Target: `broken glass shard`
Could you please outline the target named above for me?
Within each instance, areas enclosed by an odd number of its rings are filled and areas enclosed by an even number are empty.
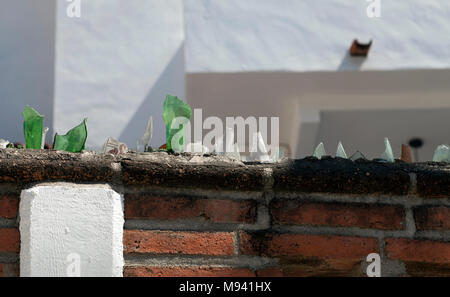
[[[219,137],[217,140],[215,144],[215,153],[218,154],[222,154],[233,153],[234,147],[233,145],[234,141],[234,129],[230,128],[231,127],[226,127],[226,134]],[[226,141],[225,148],[224,145],[224,140],[223,142],[224,136]]]
[[[241,158],[238,144],[234,142],[234,129],[230,128],[231,127],[226,127],[226,134],[219,137],[216,142],[215,145],[215,153],[218,155],[224,155],[235,160],[241,161]],[[224,136],[226,140],[225,148],[224,145]]]
[[[347,159],[347,156],[345,151],[341,142],[339,142],[338,145],[336,153],[336,157],[344,158]]]
[[[241,159],[239,147],[237,143],[236,142],[233,146],[233,152],[229,152],[225,155],[228,156],[230,158],[240,161],[241,161]]]
[[[446,162],[450,163],[450,149],[448,145],[439,145],[435,151],[434,153],[433,160],[435,162]]]
[[[125,143],[122,143],[118,141],[111,137],[109,137],[105,143],[103,147],[103,150],[106,155],[106,153],[115,154],[125,154],[128,152],[128,148]]]
[[[271,159],[273,163],[275,163],[279,162],[280,158],[280,148],[279,147],[275,148],[275,149],[272,155],[272,159]]]
[[[2,139],[0,139],[0,149],[6,149],[10,143],[9,141]]]
[[[325,151],[323,143],[322,142],[320,143],[319,144],[314,151],[313,156],[314,157],[315,157],[320,160],[322,157],[326,155],[326,151]]]
[[[146,129],[143,136],[137,140],[137,151],[140,152],[144,152],[148,151],[149,144],[151,140],[152,136],[152,132],[153,132],[152,128],[153,124],[152,117],[151,115],[147,124]]]
[[[385,143],[385,150],[382,154],[380,158],[385,161],[393,163],[395,161],[391,146],[387,137],[386,137],[384,141]]]
[[[408,163],[412,163],[412,153],[410,147],[408,145],[402,144],[401,158],[400,159],[405,162]]]
[[[366,160],[366,157],[359,151],[358,151],[354,153],[349,159],[353,161],[355,161],[359,159],[362,159]]]
[[[41,148],[42,149],[44,149],[45,145],[45,141],[47,133],[48,133],[49,129],[48,127],[45,127],[42,132]]]
[[[172,150],[176,152],[181,152],[183,148],[183,141],[184,127],[190,119],[191,115],[191,109],[189,105],[181,100],[175,96],[167,95],[167,96],[163,105],[163,112],[162,116],[166,126],[166,142],[167,150]]]
[[[85,145],[87,137],[87,125],[86,127],[87,117],[81,124],[68,131],[66,135],[60,135],[56,134],[54,140],[54,144],[53,146],[55,150],[59,150],[64,151],[78,153],[85,149]]]
[[[250,152],[249,160],[252,161],[267,162],[271,162],[271,160],[267,151],[265,143],[263,138],[261,132],[258,132],[253,134],[253,138],[252,145]]]
[[[41,149],[42,136],[43,124],[43,116],[36,112],[32,107],[26,106],[22,114],[24,119],[24,129],[25,145],[27,149]]]

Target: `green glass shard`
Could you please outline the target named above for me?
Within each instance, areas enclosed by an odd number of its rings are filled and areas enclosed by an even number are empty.
[[[326,155],[326,154],[323,143],[321,142],[316,148],[313,154],[313,157],[316,157],[317,159],[321,159],[322,157]]]
[[[24,121],[24,131],[25,145],[27,149],[41,149],[42,136],[43,126],[43,118],[45,118],[33,109],[32,107],[26,106],[22,114]]]
[[[446,162],[450,163],[450,149],[448,145],[439,145],[435,151],[434,153],[433,160],[435,162]]]
[[[363,159],[366,160],[366,157],[360,152],[358,151],[354,153],[349,159],[353,161],[355,161],[359,159]]]
[[[87,128],[86,123],[87,119],[84,119],[82,123],[70,130],[67,134],[62,136],[57,134],[55,135],[53,148],[56,150],[66,151],[75,153],[80,152],[85,149],[85,144],[87,137]]]
[[[381,159],[391,163],[395,162],[395,161],[391,146],[389,142],[388,138],[385,138],[384,143],[385,141],[385,151],[382,153],[381,158]]]
[[[336,157],[344,158],[347,159],[347,156],[345,151],[341,142],[339,142],[338,145],[336,153]]]
[[[165,101],[163,105],[163,112],[162,116],[166,126],[166,143],[168,151],[172,150],[176,152],[181,152],[183,148],[183,141],[184,127],[186,123],[190,120],[191,114],[191,109],[189,105],[181,100],[175,96],[167,95]]]

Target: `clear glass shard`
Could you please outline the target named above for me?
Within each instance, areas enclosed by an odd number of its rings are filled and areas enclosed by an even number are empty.
[[[139,152],[143,152],[148,151],[149,144],[152,138],[153,127],[153,123],[152,116],[150,116],[150,117],[145,130],[144,135],[137,140],[137,151]]]
[[[275,148],[271,156],[272,162],[276,163],[283,159],[285,156],[285,151],[283,147],[279,147],[279,146]]]
[[[450,147],[447,145],[439,145],[436,149],[434,153],[433,160],[435,162],[446,162],[450,163]]]
[[[122,143],[118,141],[111,137],[109,137],[105,143],[103,149],[104,153],[117,154],[124,154],[128,152],[128,148],[125,143]]]
[[[224,155],[228,157],[236,160],[241,161],[241,158],[238,144],[234,142],[234,131],[232,128],[226,127],[226,133],[225,135],[218,138],[215,144],[214,152],[218,155]],[[224,145],[224,136],[226,140],[226,144],[224,148]]]
[[[234,129],[230,128],[231,127],[226,127],[226,134],[218,138],[215,144],[215,153],[218,154],[222,154],[233,153],[234,149]],[[226,141],[225,148],[224,146],[224,137]]]
[[[237,143],[234,143],[233,147],[233,151],[231,152],[229,152],[225,155],[228,156],[230,158],[234,159],[238,161],[241,161],[241,159],[239,147]]]
[[[384,160],[388,162],[392,162],[391,163],[395,162],[394,156],[392,150],[390,143],[387,137],[386,137],[384,141],[385,143],[385,150],[382,154],[380,158],[383,160]]]
[[[126,154],[128,152],[128,148],[126,144],[125,143],[121,143],[119,146],[119,154]]]
[[[0,139],[0,149],[6,149],[10,142],[6,140],[2,139]]]
[[[278,146],[277,149],[276,147],[272,156],[272,161],[273,163],[277,163],[280,159],[280,149]]]
[[[47,133],[48,133],[49,129],[50,128],[46,127],[42,130],[42,138],[41,145],[41,149],[44,149],[45,145],[45,141]]]
[[[263,138],[261,132],[258,132],[253,134],[253,139],[252,146],[250,152],[249,160],[252,161],[267,162],[271,162],[270,156],[269,155]]]
[[[355,161],[359,159],[362,159],[366,160],[366,157],[359,151],[358,151],[354,153],[349,159],[353,161]]]
[[[343,146],[341,142],[339,142],[337,147],[336,156],[337,157],[343,158],[347,159],[348,158]]]
[[[223,155],[224,153],[223,140],[223,136],[221,136],[216,140],[215,145],[215,147],[214,152],[218,155]]]
[[[313,157],[315,157],[320,160],[322,157],[326,155],[326,151],[325,151],[323,143],[321,142],[316,148],[313,154]]]

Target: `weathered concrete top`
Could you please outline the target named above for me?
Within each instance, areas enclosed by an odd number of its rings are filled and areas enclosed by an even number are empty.
[[[79,154],[47,150],[0,149],[0,183],[17,184],[21,185],[39,182],[49,182],[58,181],[92,183],[103,182],[124,185],[133,185],[247,191],[260,191],[267,190],[268,182],[272,191],[313,193],[320,192],[354,194],[377,194],[396,195],[417,194],[424,197],[450,197],[450,164],[432,162],[407,164],[400,161],[393,163],[382,163],[373,161],[361,160],[354,162],[346,159],[326,157],[321,160],[310,158],[295,160],[286,159],[277,164],[243,163],[222,156],[185,154],[171,155],[163,152],[147,153],[130,153],[118,156],[87,152]]]

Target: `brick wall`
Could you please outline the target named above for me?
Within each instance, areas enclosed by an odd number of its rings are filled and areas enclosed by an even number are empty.
[[[16,222],[18,214],[19,193],[7,190],[0,193],[0,277],[9,276],[18,276],[19,267],[18,262],[19,256],[18,256],[20,245],[20,237]]]
[[[278,164],[245,164],[214,156],[168,155],[164,153],[133,154],[117,157],[89,153],[75,154],[56,152],[0,150],[0,275],[18,275],[19,234],[17,228],[17,208],[20,190],[40,182],[57,182],[108,183],[117,191],[124,194],[125,231],[124,238],[125,276],[365,276],[366,256],[371,253],[380,253],[382,260],[382,276],[450,276],[450,165],[434,163],[407,164],[398,162],[394,164],[327,158],[319,161],[315,159],[287,160]]]

